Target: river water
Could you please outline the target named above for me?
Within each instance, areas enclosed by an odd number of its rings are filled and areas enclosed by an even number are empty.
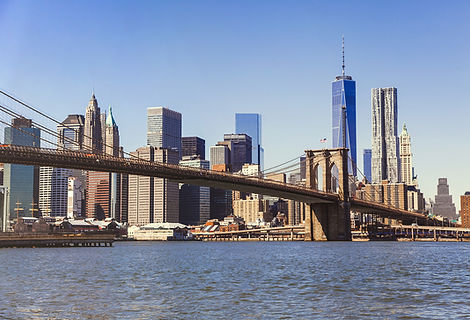
[[[114,247],[78,248],[34,248],[0,249],[0,319],[455,319],[470,318],[470,243],[374,242],[241,242],[117,242]]]

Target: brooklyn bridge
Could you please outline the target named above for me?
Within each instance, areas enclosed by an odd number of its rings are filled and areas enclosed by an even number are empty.
[[[395,219],[404,224],[418,223],[427,225],[435,223],[425,213],[412,212],[377,202],[356,198],[354,192],[351,188],[350,175],[348,171],[348,149],[344,148],[312,150],[305,150],[306,185],[297,185],[271,180],[261,176],[247,176],[236,174],[143,160],[135,157],[120,157],[94,152],[90,150],[69,150],[62,147],[49,148],[11,145],[5,144],[0,146],[0,162],[5,163],[77,169],[120,173],[169,179],[176,182],[265,195],[298,201],[306,204],[305,227],[305,240],[351,240],[351,226],[350,222],[351,212],[376,215],[377,217]],[[26,118],[27,116],[7,105],[0,105],[0,110],[11,118]],[[25,106],[39,118],[46,118],[58,123],[56,120],[15,98],[3,92],[21,106]],[[55,130],[40,124],[42,131],[55,135]],[[8,121],[0,120],[2,126],[12,126]],[[37,137],[51,144],[55,145],[43,137]]]

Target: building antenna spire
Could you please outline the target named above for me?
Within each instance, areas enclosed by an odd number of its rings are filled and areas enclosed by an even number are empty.
[[[344,48],[344,34],[342,37],[342,75],[344,78],[345,74],[345,65]]]

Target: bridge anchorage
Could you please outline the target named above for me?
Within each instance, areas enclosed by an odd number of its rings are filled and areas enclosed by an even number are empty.
[[[348,149],[344,148],[337,149],[306,150],[306,187],[314,189],[318,189],[320,180],[322,183],[323,191],[330,193],[337,191],[339,197],[337,201],[333,201],[329,203],[308,203],[306,207],[305,228],[305,241],[351,240],[350,210],[349,189],[348,160]],[[321,177],[319,173],[320,169],[323,173]]]

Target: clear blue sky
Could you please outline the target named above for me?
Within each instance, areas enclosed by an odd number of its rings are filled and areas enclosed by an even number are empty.
[[[320,139],[326,136],[331,143],[331,82],[341,69],[341,34],[346,38],[346,71],[357,81],[358,159],[362,159],[362,149],[371,146],[370,88],[392,86],[398,87],[399,124],[406,122],[412,141],[415,165],[421,187],[427,198],[435,196],[438,177],[448,177],[455,204],[459,202],[459,195],[470,189],[469,148],[470,129],[469,68],[470,53],[470,2],[466,1],[125,1],[0,1],[0,87],[33,104],[57,118],[64,119],[69,113],[84,113],[93,87],[102,109],[111,105],[121,133],[122,144],[128,152],[146,143],[146,107],[151,106],[166,106],[183,113],[183,135],[199,135],[206,140],[206,146],[214,145],[226,133],[234,132],[234,115],[237,111],[262,113],[266,167],[270,167],[301,154],[306,148],[321,148]]]

